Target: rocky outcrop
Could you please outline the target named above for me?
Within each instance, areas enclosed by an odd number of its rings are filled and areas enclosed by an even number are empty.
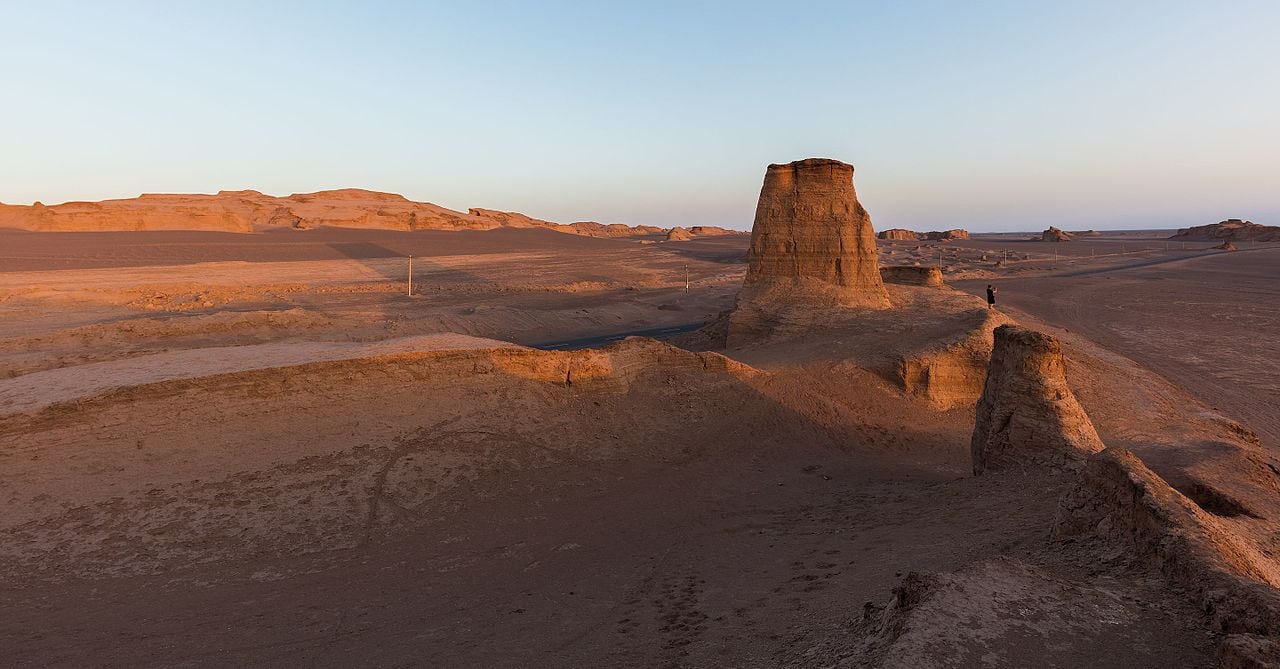
[[[743,292],[759,294],[779,287],[789,298],[832,297],[846,306],[888,307],[888,299],[879,274],[874,233],[870,217],[857,198],[853,182],[854,167],[829,159],[808,159],[784,165],[769,165],[762,189],[753,226],[748,268]]]
[[[607,238],[654,237],[665,235],[668,230],[651,226],[604,225],[592,222],[561,224],[533,218],[519,213],[473,208],[464,213],[429,203],[412,201],[400,195],[356,189],[341,189],[278,197],[251,190],[222,191],[214,195],[145,194],[137,198],[88,202],[72,202],[48,207],[38,202],[30,206],[0,204],[0,227],[37,231],[98,231],[187,230],[242,232],[288,227],[303,229],[325,226],[334,227],[403,230],[484,230],[503,227],[540,228],[576,235]]]
[[[877,238],[888,240],[921,241],[934,241],[965,240],[970,239],[969,233],[963,229],[954,229],[943,231],[933,231],[920,233],[905,229],[895,228],[880,232]]]
[[[677,226],[668,231],[665,238],[666,241],[686,241],[694,238],[694,235],[688,230]]]
[[[1266,242],[1280,241],[1280,227],[1261,225],[1249,221],[1238,219],[1228,219],[1218,223],[1181,229],[1169,239],[1185,241],[1209,241],[1220,240]]]
[[[30,206],[0,205],[0,226],[40,231],[198,230],[245,232],[266,228],[287,227],[303,228],[325,226],[411,230],[418,229],[484,229],[496,227],[495,223],[428,203],[413,202],[399,195],[352,189],[344,189],[281,197],[268,196],[256,191],[222,191],[215,195],[143,195],[138,198],[97,202],[73,202],[52,206],[37,204]]]
[[[1236,658],[1275,653],[1274,638],[1280,631],[1280,591],[1275,590],[1274,568],[1263,566],[1271,561],[1236,537],[1227,525],[1165,482],[1130,451],[1111,447],[1089,458],[1074,489],[1061,500],[1053,534],[1063,539],[1089,534],[1117,544],[1164,575],[1170,583],[1196,597],[1219,631],[1233,635],[1269,635],[1269,640],[1241,636],[1225,639],[1219,655]],[[1270,665],[1237,664],[1233,666],[1266,666]]]
[[[845,308],[884,309],[890,306],[878,267],[875,236],[869,216],[857,198],[853,182],[853,166],[834,160],[816,158],[768,166],[758,204],[748,256],[749,266],[737,304],[730,319],[729,342],[768,336],[779,326],[802,327],[817,316],[815,308]]]
[[[910,230],[898,228],[895,228],[882,231],[877,235],[879,239],[890,240],[894,240],[915,241],[919,239],[919,234]]]
[[[892,377],[907,395],[921,400],[936,410],[945,410],[974,404],[982,394],[993,347],[993,330],[1011,321],[997,311],[979,307],[970,311],[955,322],[953,335],[921,348],[905,351],[898,355]]]
[[[886,266],[880,268],[882,280],[887,283],[936,287],[941,287],[945,285],[941,269],[936,266]]]
[[[1021,468],[1032,463],[1054,467],[1071,464],[1103,449],[1103,445],[1092,423],[1067,384],[1061,344],[1053,337],[1012,325],[1003,325],[995,329],[993,349],[982,394],[977,404],[975,426],[971,442],[971,454],[975,475],[996,469]]]
[[[1234,251],[1238,248],[1230,241],[1223,241],[1222,243],[1212,248],[1217,250]]]
[[[693,226],[688,228],[689,232],[695,236],[709,236],[732,235],[741,235],[748,234],[738,230],[733,230],[715,226]]]
[[[1051,226],[1042,233],[1040,240],[1047,242],[1065,242],[1070,241],[1074,238],[1071,234],[1052,226]]]

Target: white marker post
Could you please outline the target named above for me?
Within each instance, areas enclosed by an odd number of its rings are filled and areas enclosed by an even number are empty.
[[[685,263],[686,283],[686,294],[690,294],[690,277],[689,272],[688,265],[689,264]]]
[[[412,296],[413,263],[413,257],[411,254],[408,258],[408,268],[407,291],[407,296]]]

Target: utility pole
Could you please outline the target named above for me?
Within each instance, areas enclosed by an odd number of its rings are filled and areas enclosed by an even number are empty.
[[[407,296],[412,296],[413,263],[413,257],[411,254],[408,259],[408,269],[407,292]]]

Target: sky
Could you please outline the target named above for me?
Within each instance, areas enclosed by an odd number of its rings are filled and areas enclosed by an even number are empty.
[[[878,229],[1040,230],[1050,225],[1071,229],[1174,228],[1238,218],[1280,225],[1280,1],[877,2],[407,2],[76,2],[0,0],[0,202],[21,204],[132,197],[144,192],[204,192],[250,188],[277,195],[349,186],[391,192],[457,209],[477,207],[517,211],[548,220],[750,228],[766,165],[829,156],[855,165],[858,193]]]

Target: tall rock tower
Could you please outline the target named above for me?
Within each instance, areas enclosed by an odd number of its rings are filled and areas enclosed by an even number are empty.
[[[878,269],[875,235],[869,215],[857,199],[853,181],[854,166],[831,159],[812,158],[783,165],[770,165],[766,173],[755,216],[744,290],[750,292],[781,288],[794,293],[793,298],[803,299],[807,291],[824,300],[833,298],[847,306],[882,308],[890,306]]]
[[[730,339],[767,334],[780,325],[801,325],[807,309],[811,314],[814,307],[888,308],[890,303],[879,272],[875,235],[868,213],[858,201],[853,183],[854,166],[831,159],[812,158],[783,165],[776,164],[768,166],[757,208],[748,258],[749,267],[735,312],[730,319]]]

